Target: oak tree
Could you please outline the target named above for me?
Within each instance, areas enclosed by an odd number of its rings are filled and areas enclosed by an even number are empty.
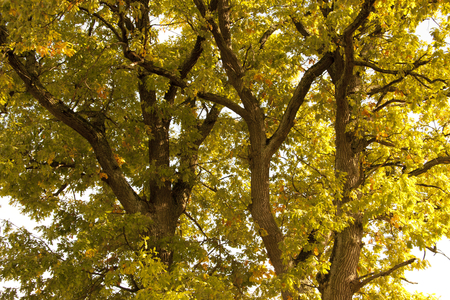
[[[1,241],[1,280],[19,280],[20,288],[1,291],[4,299],[135,299],[350,299],[427,299],[422,295],[410,295],[403,287],[405,270],[424,267],[427,262],[410,254],[414,247],[438,252],[436,243],[449,232],[449,108],[447,35],[450,4],[445,1],[336,0],[282,1],[195,0],[191,1],[95,0],[27,0],[0,2],[1,83],[1,193],[37,221],[51,216],[51,225],[40,226],[38,236],[5,221]],[[431,42],[422,41],[416,28],[426,20],[434,22]]]

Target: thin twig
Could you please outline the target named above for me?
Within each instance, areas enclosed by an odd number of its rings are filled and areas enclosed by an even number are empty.
[[[204,231],[203,230],[199,223],[186,211],[182,212],[192,221],[194,222],[194,223],[204,236],[208,239],[208,237]]]

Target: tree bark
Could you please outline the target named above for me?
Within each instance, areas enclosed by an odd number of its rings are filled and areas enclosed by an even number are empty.
[[[173,251],[165,245],[159,242],[164,239],[166,243],[174,236],[176,230],[177,222],[181,212],[173,198],[172,191],[172,186],[170,178],[165,178],[160,174],[166,174],[170,165],[169,148],[169,136],[170,118],[164,116],[157,103],[156,90],[147,89],[145,82],[146,76],[141,76],[139,86],[139,94],[144,122],[149,128],[148,154],[149,158],[149,165],[153,172],[148,179],[148,188],[147,199],[149,206],[147,214],[149,215],[152,221],[148,234],[156,245],[158,255],[162,262],[170,267],[172,263]]]
[[[342,206],[351,201],[353,197],[359,197],[357,189],[361,183],[360,158],[359,147],[357,147],[358,141],[353,132],[346,130],[351,121],[351,110],[349,104],[349,94],[358,89],[358,79],[353,70],[353,47],[351,40],[347,38],[344,58],[336,51],[335,64],[329,71],[335,86],[336,111],[335,132],[336,139],[335,144],[336,153],[335,162],[335,169],[336,177],[344,177],[344,184],[334,200],[337,218],[343,216]],[[331,264],[329,273],[319,280],[320,284],[319,290],[323,300],[351,300],[355,291],[355,287],[358,281],[357,267],[362,246],[363,228],[361,215],[357,213],[346,214],[353,219],[342,232],[334,232],[334,244],[330,260]]]

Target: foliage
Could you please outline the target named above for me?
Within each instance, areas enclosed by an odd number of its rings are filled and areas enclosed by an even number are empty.
[[[0,113],[0,196],[7,196],[29,216],[38,221],[51,216],[52,224],[38,227],[38,236],[4,221],[0,243],[0,280],[18,280],[21,288],[1,290],[2,299],[276,299],[430,299],[423,295],[410,295],[402,286],[405,270],[425,268],[426,262],[410,254],[414,247],[437,252],[436,243],[443,237],[450,237],[449,156],[449,56],[447,44],[450,2],[438,0],[250,1],[229,0],[157,1],[129,0],[5,0],[0,2]],[[417,26],[427,20],[436,24],[431,30],[432,42],[424,42],[416,33]]]

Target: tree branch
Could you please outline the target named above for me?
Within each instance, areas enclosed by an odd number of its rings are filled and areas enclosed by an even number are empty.
[[[171,80],[171,81],[175,86],[183,88],[187,87],[187,84],[178,76],[174,73],[163,68],[155,66],[153,62],[144,59],[140,56],[134,51],[129,50],[125,50],[124,56],[134,63],[135,63],[144,68],[147,72],[158,75],[162,76]]]
[[[372,281],[380,277],[388,276],[389,275],[396,270],[403,267],[413,263],[413,262],[417,260],[417,258],[413,258],[411,259],[396,265],[388,270],[382,272],[369,276],[369,274],[358,278],[354,284],[353,285],[353,291],[356,292],[362,287],[366,285]],[[366,278],[363,281],[358,281],[362,278]],[[368,276],[370,277],[367,278],[366,279],[367,275]]]
[[[425,187],[429,188],[433,188],[438,189],[445,193],[446,194],[450,194],[442,188],[438,186],[434,185],[425,184],[421,183],[416,183],[417,186]]]
[[[270,156],[276,152],[288,134],[294,124],[294,120],[298,110],[303,103],[306,95],[308,92],[314,80],[332,65],[334,60],[330,53],[326,53],[319,61],[308,69],[298,84],[294,93],[290,100],[280,123],[280,124],[275,132],[267,141],[267,154]]]
[[[449,260],[450,260],[450,256],[449,258],[445,253],[438,249],[437,248],[436,244],[432,247],[426,246],[426,250],[427,249],[433,253],[436,254],[440,254],[447,258]]]
[[[420,78],[425,80],[431,84],[437,82],[448,83],[444,80],[439,78],[433,80],[421,74],[412,71],[430,62],[430,60],[422,60],[423,56],[422,56],[413,63],[413,68],[410,70],[392,70],[384,69],[379,67],[375,64],[370,62],[364,61],[355,61],[355,65],[368,67],[380,73],[396,75],[403,74],[402,76],[392,81],[385,86],[372,88],[368,93],[370,96],[380,92],[386,93],[393,90],[392,88],[394,84],[400,82],[408,76],[410,75],[414,77],[420,83],[427,88],[430,88],[419,79]]]
[[[36,76],[31,73],[21,62],[12,50],[6,52],[7,59],[11,67],[21,79],[25,85],[28,91],[39,103],[44,108],[59,120],[74,130],[89,142],[93,149],[97,157],[98,162],[109,178],[103,179],[110,187],[127,212],[132,213],[143,211],[142,206],[144,203],[129,184],[126,179],[116,160],[113,152],[103,132],[99,130],[88,121],[73,111],[63,102],[55,97],[49,92],[45,88]]]
[[[385,85],[381,87],[378,86],[373,88],[369,91],[366,93],[370,96],[371,96],[378,93],[383,92],[395,91],[397,89],[393,87],[393,85],[402,81],[406,76],[404,76],[396,79]]]
[[[218,0],[218,15],[220,32],[227,47],[231,49],[232,45],[231,44],[230,21],[230,7],[228,1],[229,0]]]
[[[450,164],[450,158],[449,156],[445,156],[443,157],[439,157],[427,162],[420,168],[418,168],[408,173],[409,178],[410,177],[414,176],[418,176],[422,174],[427,172],[428,170],[437,165],[444,164]]]
[[[376,1],[374,0],[365,0],[360,11],[358,15],[352,23],[345,29],[343,35],[345,40],[346,37],[351,37],[356,30],[364,23],[373,9],[374,8],[373,6]]]
[[[131,67],[132,68],[136,65],[143,67],[147,72],[165,77],[171,80],[171,83],[176,86],[183,88],[188,85],[182,80],[196,63],[202,51],[201,42],[205,39],[202,37],[198,37],[192,53],[179,70],[181,74],[181,78],[176,74],[161,67],[155,66],[154,62],[145,59],[136,53],[136,52],[129,49],[127,34],[127,24],[132,22],[122,13],[115,9],[111,5],[101,2],[105,5],[109,7],[112,12],[119,15],[118,25],[120,29],[120,34],[113,26],[97,13],[91,14],[100,20],[110,29],[122,44],[124,56],[133,63]],[[80,7],[80,9],[89,14],[89,10],[85,8]]]
[[[221,53],[221,57],[226,71],[227,71],[229,77],[236,79],[242,77],[243,73],[243,70],[235,53],[231,49],[228,44],[227,39],[229,38],[226,27],[225,29],[225,33],[222,33],[219,27],[215,22],[212,17],[206,14],[206,7],[202,0],[194,0],[195,5],[210,26],[210,30],[213,35],[217,45]],[[219,15],[219,19],[227,19],[227,15],[229,11],[228,9],[223,9]],[[225,1],[226,0],[221,0],[218,2]],[[238,91],[241,89],[237,89]],[[225,34],[226,36],[222,35]]]
[[[197,94],[197,96],[205,100],[222,105],[228,108],[237,114],[241,116],[244,120],[248,120],[250,119],[250,115],[249,114],[246,110],[236,103],[225,97],[211,93],[202,93],[202,92]]]
[[[180,74],[181,79],[185,79],[187,75],[192,69],[197,62],[201,55],[203,51],[203,43],[206,39],[205,38],[201,36],[197,36],[196,42],[189,56],[188,57],[179,68]]]
[[[214,126],[217,120],[221,110],[221,108],[219,108],[217,104],[214,104],[210,111],[208,113],[205,119],[202,124],[198,127],[198,129],[201,135],[201,138],[195,141],[195,144],[198,146],[196,147],[200,146],[209,134]]]
[[[204,231],[203,230],[199,223],[187,212],[185,210],[183,213],[191,220],[205,237],[208,238],[208,237]]]
[[[135,287],[134,288],[130,288],[122,286],[119,284],[117,284],[116,287],[122,290],[130,292],[135,293],[139,291],[139,289]]]
[[[302,23],[295,17],[291,17],[291,19],[298,32],[304,37],[306,38],[310,36],[310,34],[306,29]]]
[[[84,12],[97,18],[98,19],[107,27],[112,31],[119,41],[123,42],[122,38],[118,31],[115,29],[113,25],[108,22],[101,16],[97,13],[90,13],[89,10],[83,7],[79,6],[79,9]]]
[[[375,64],[371,62],[358,60],[355,60],[355,65],[359,66],[368,67],[380,73],[397,75],[400,72],[397,70],[392,70],[384,69],[379,67]]]
[[[263,35],[260,39],[259,41],[260,47],[260,49],[263,49],[264,46],[267,41],[272,34],[277,30],[278,26],[274,24],[272,24],[269,28]]]
[[[374,113],[382,109],[390,104],[395,103],[406,103],[408,102],[404,100],[400,100],[392,99],[387,101],[381,105],[376,107],[373,111]]]
[[[180,81],[186,78],[188,74],[197,62],[201,55],[203,51],[203,46],[202,44],[205,38],[200,36],[197,36],[196,42],[190,54],[182,64],[178,68],[180,75]],[[169,88],[165,94],[164,98],[167,102],[172,103],[176,95],[177,89],[177,84],[171,81]]]

